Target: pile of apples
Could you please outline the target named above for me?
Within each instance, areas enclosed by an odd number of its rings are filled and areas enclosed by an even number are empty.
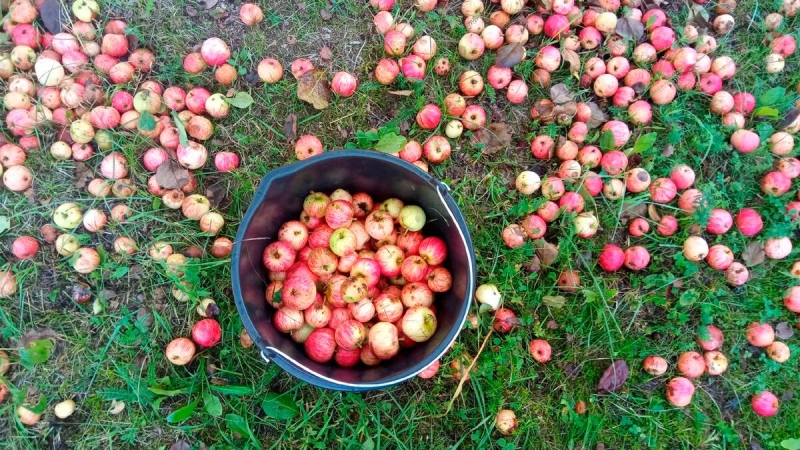
[[[513,45],[527,45],[536,39],[535,69],[529,81],[514,73],[513,68],[492,65],[485,75],[486,81],[493,89],[504,90],[509,104],[525,103],[529,82],[544,88],[551,87],[552,74],[569,63],[583,86],[595,96],[575,103],[574,111],[564,114],[549,114],[557,106],[549,99],[537,99],[529,114],[538,123],[556,123],[565,128],[564,137],[555,139],[544,133],[533,138],[529,147],[534,158],[541,160],[560,159],[556,173],[545,176],[529,171],[520,173],[515,183],[519,192],[529,196],[540,192],[546,202],[521,222],[505,228],[501,237],[511,249],[547,236],[548,225],[566,213],[573,213],[571,220],[576,236],[587,239],[595,236],[600,226],[596,211],[585,211],[588,197],[602,195],[612,201],[641,194],[665,212],[651,215],[651,221],[639,216],[628,222],[629,235],[635,239],[650,232],[651,225],[660,236],[673,236],[685,220],[675,216],[675,211],[689,217],[701,210],[710,211],[709,222],[701,227],[691,223],[693,234],[682,243],[682,254],[687,261],[705,261],[711,268],[723,271],[730,285],[741,286],[750,278],[746,265],[736,261],[733,251],[724,244],[709,245],[703,234],[716,240],[736,227],[743,236],[756,237],[763,228],[763,217],[754,209],[746,207],[734,214],[709,202],[695,186],[695,171],[686,164],[676,165],[662,177],[654,178],[645,168],[630,166],[630,146],[637,129],[651,124],[654,108],[672,103],[681,92],[693,90],[708,95],[710,109],[731,130],[730,143],[734,150],[747,154],[763,147],[756,131],[745,129],[757,103],[751,92],[724,90],[725,83],[732,80],[738,69],[730,56],[715,56],[718,36],[724,36],[734,28],[733,1],[719,4],[708,35],[689,24],[678,34],[671,26],[665,12],[657,8],[643,10],[638,0],[602,0],[597,7],[580,9],[572,0],[559,0],[537,4],[535,13],[524,15],[524,0],[499,0],[490,14],[482,0],[464,0],[461,5],[466,33],[460,40],[457,53],[468,62],[478,60],[489,50],[503,52]],[[457,139],[465,129],[476,130],[486,126],[486,114],[477,97],[484,91],[484,75],[476,71],[466,71],[459,78],[459,92],[447,95],[443,105],[427,104],[416,114],[417,127],[436,133],[444,124],[444,136],[434,134],[420,147],[430,163],[441,163],[451,154],[450,138]],[[436,42],[426,35],[407,48],[415,29],[409,24],[395,21],[391,13],[395,1],[371,1],[379,11],[372,22],[383,37],[387,57],[379,62],[373,74],[381,84],[392,85],[401,72],[407,79],[425,79],[428,63],[436,55]],[[776,158],[776,167],[760,180],[764,195],[779,197],[792,190],[792,180],[800,175],[800,161],[788,156],[794,149],[794,136],[800,129],[800,117],[769,138],[768,148]],[[625,249],[609,243],[598,256],[598,265],[605,271],[646,270],[651,256],[645,246],[633,245]],[[781,18],[773,14],[766,18],[771,53],[764,62],[768,73],[783,71],[783,58],[795,53],[795,38],[777,32]],[[476,293],[477,300],[495,311],[494,330],[505,333],[514,328],[514,312],[500,306],[502,296],[494,285],[482,285]],[[612,137],[611,149],[587,143],[596,114],[589,102],[621,109],[626,114],[597,125],[601,134]],[[789,235],[764,239],[765,257],[777,260],[786,258],[794,248]],[[572,269],[559,274],[557,286],[565,292],[576,292],[580,286],[580,273]],[[712,374],[724,372],[724,355],[712,353],[700,367]],[[530,343],[531,356],[540,361],[548,361],[552,350],[544,340]],[[633,28],[632,22],[640,23],[646,39],[637,45],[620,35],[625,27]],[[789,289],[783,303],[794,312],[800,311],[800,287]],[[420,159],[419,144],[412,141],[397,155],[411,162]],[[434,64],[433,72],[441,76],[449,74],[450,62],[443,57]],[[800,200],[787,204],[786,215],[800,217]],[[418,1],[414,5],[423,12],[434,9],[436,2]],[[685,383],[678,380],[674,392],[680,392]],[[692,366],[684,361],[678,368]]]
[[[100,264],[100,255],[95,248],[82,247],[73,232],[81,226],[89,233],[101,232],[109,220],[123,224],[133,213],[125,201],[143,186],[130,175],[130,162],[124,154],[113,150],[115,139],[130,139],[137,134],[152,143],[137,153],[143,168],[152,173],[146,184],[148,193],[160,197],[167,208],[181,210],[186,218],[198,221],[200,230],[211,235],[218,235],[225,222],[222,215],[214,211],[205,195],[194,194],[199,182],[193,172],[205,168],[210,155],[202,143],[214,134],[213,120],[225,118],[232,108],[223,94],[215,94],[203,87],[183,88],[179,86],[164,87],[158,82],[146,79],[155,64],[155,56],[151,50],[137,46],[126,35],[126,22],[112,19],[101,30],[95,23],[100,7],[93,1],[76,1],[72,8],[75,18],[68,30],[57,34],[41,33],[36,5],[26,0],[17,0],[11,4],[3,25],[15,46],[10,53],[0,55],[0,78],[8,81],[8,91],[2,99],[6,108],[5,123],[15,142],[0,134],[0,171],[5,189],[15,192],[27,192],[33,184],[35,176],[25,163],[30,153],[45,147],[55,161],[94,162],[97,151],[105,153],[97,167],[98,176],[86,184],[86,190],[92,197],[120,199],[107,213],[99,207],[83,211],[79,205],[71,202],[58,205],[53,212],[53,224],[44,225],[40,231],[44,242],[54,243],[58,254],[70,257],[73,269],[82,274],[92,273]],[[211,38],[203,43],[199,52],[186,57],[196,65],[216,67],[216,79],[226,85],[225,73],[230,74],[230,49],[221,39]],[[156,173],[164,163],[188,170],[188,181],[180,188],[160,187]],[[40,242],[33,236],[21,236],[12,243],[12,253],[21,260],[34,258],[40,249]],[[222,172],[234,171],[240,163],[238,154],[221,150],[213,156],[215,168]],[[13,271],[3,271],[0,275],[0,298],[12,296],[17,289]],[[113,249],[123,256],[138,252],[138,245],[128,236],[119,236],[114,240]],[[162,241],[150,245],[149,254],[156,260],[166,260],[172,252],[172,247]],[[213,244],[211,253],[216,257],[226,257],[232,247],[231,239],[220,237]],[[40,141],[42,127],[56,128],[56,138],[52,143]],[[242,17],[253,17],[252,5],[242,7]]]
[[[305,198],[299,220],[291,220],[281,226],[276,240],[263,251],[263,264],[267,268],[270,281],[266,291],[266,302],[277,310],[271,319],[278,331],[290,334],[295,342],[302,343],[308,356],[316,362],[326,363],[333,359],[339,366],[352,367],[361,362],[368,366],[374,366],[397,355],[400,350],[431,339],[437,328],[435,294],[449,291],[452,283],[451,273],[443,265],[448,254],[444,240],[434,236],[424,236],[421,231],[426,222],[425,210],[415,205],[407,205],[395,197],[378,203],[367,193],[359,192],[352,194],[341,188],[329,194],[313,192]]]

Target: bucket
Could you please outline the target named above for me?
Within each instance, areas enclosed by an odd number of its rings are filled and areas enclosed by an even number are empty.
[[[238,229],[232,255],[232,281],[235,303],[245,328],[266,360],[273,362],[298,379],[321,388],[346,391],[365,391],[386,388],[412,378],[444,354],[457,337],[467,317],[474,292],[476,271],[473,247],[467,225],[447,186],[413,165],[399,158],[378,152],[359,150],[343,150],[326,153],[276,169],[265,175]],[[416,204],[425,210],[427,222],[422,231],[426,236],[436,236],[444,240],[448,249],[448,256],[443,265],[451,272],[453,281],[450,291],[434,295],[438,325],[435,334],[427,341],[408,348],[401,348],[400,353],[393,358],[371,367],[360,364],[351,368],[340,367],[333,361],[323,364],[317,363],[306,356],[303,346],[275,328],[271,320],[275,309],[266,302],[266,289],[269,282],[266,268],[262,265],[262,254],[266,246],[275,240],[282,223],[299,218],[305,197],[312,191],[329,193],[340,187],[354,193],[361,191],[368,193],[377,201],[395,197],[407,204]]]

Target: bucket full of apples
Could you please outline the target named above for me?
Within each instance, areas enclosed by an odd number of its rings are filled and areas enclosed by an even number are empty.
[[[467,317],[474,290],[476,271],[473,247],[465,220],[446,186],[417,167],[391,155],[364,150],[343,150],[326,153],[271,171],[263,179],[238,230],[232,257],[232,281],[236,305],[245,328],[266,359],[273,362],[294,376],[316,386],[334,390],[361,391],[378,389],[401,383],[437,363],[457,337]]]

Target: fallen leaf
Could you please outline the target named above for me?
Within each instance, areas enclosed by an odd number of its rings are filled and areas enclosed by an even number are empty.
[[[703,5],[695,4],[689,8],[687,19],[687,23],[694,25],[701,33],[712,29],[713,27],[709,20],[710,18],[708,11]]]
[[[36,194],[35,190],[33,188],[29,188],[23,192],[24,195],[29,203],[34,204],[36,203],[36,197],[35,199]]]
[[[792,108],[786,115],[783,119],[777,126],[778,129],[784,129],[788,127],[800,116],[800,109],[796,108]]]
[[[210,204],[215,207],[219,207],[222,202],[224,202],[227,196],[227,190],[220,183],[216,183],[207,187],[205,191],[205,195],[208,199]]]
[[[591,117],[587,123],[587,127],[590,129],[596,128],[608,121],[608,115],[594,102],[587,102],[587,104],[590,108],[591,112]]]
[[[325,21],[327,21],[331,19],[332,17],[332,13],[327,9],[322,9],[320,12],[320,17]]]
[[[189,183],[189,173],[187,169],[183,167],[176,161],[172,159],[168,159],[157,168],[156,175],[156,181],[161,188],[168,189],[181,189]]]
[[[640,20],[635,20],[631,18],[620,18],[617,22],[615,30],[616,33],[626,39],[638,42],[644,37],[644,26]]]
[[[751,441],[750,446],[750,450],[764,450],[762,446],[756,441]]]
[[[579,73],[581,65],[580,62],[580,58],[577,53],[573,50],[564,48],[565,49],[561,49],[561,54],[564,61],[568,62],[570,66],[570,73]]]
[[[203,0],[202,3],[203,7],[208,10],[216,6],[219,0]]]
[[[569,362],[565,367],[564,372],[568,379],[572,379],[577,378],[582,372],[581,367],[575,363]]]
[[[535,243],[535,248],[536,254],[539,258],[540,262],[543,267],[547,267],[551,265],[558,255],[558,246],[555,245],[542,240]]]
[[[248,84],[255,85],[260,85],[261,83],[259,76],[257,72],[248,72],[243,78]]]
[[[127,34],[125,36],[128,42],[128,49],[134,49],[138,48],[139,44],[139,40],[137,36],[133,34]]]
[[[554,320],[549,320],[546,325],[547,328],[551,330],[555,330],[558,329],[558,323]]]
[[[540,121],[545,122],[552,122],[554,115],[553,116],[554,106],[553,102],[545,99],[540,99],[535,102],[533,108],[536,112],[536,116]]]
[[[617,360],[605,371],[598,384],[598,388],[601,393],[610,393],[619,390],[625,383],[629,375],[628,366],[624,360]]]
[[[573,100],[573,95],[569,91],[568,87],[563,83],[559,83],[554,85],[550,88],[550,94],[552,102],[557,105],[563,104],[569,102]]]
[[[476,130],[473,134],[473,145],[485,144],[483,151],[483,153],[490,154],[496,153],[509,145],[511,141],[512,137],[509,126],[504,123],[493,123],[483,128]]]
[[[765,260],[765,254],[763,244],[759,242],[755,241],[748,244],[742,253],[742,259],[747,267],[753,267],[762,264]]]
[[[653,221],[655,222],[659,222],[661,220],[661,216],[658,211],[656,206],[654,204],[650,204],[647,209],[648,213],[648,217]]]
[[[641,202],[637,203],[636,201],[630,201],[624,203],[620,216],[620,221],[625,224],[634,218],[639,217],[643,217],[647,211],[647,205]]]
[[[289,34],[291,35],[287,35],[287,42],[289,45],[293,45],[297,43],[297,38],[295,35]]]
[[[675,151],[675,147],[671,144],[667,144],[664,148],[661,153],[663,157],[669,157],[673,155]]]
[[[17,343],[17,347],[21,348],[25,348],[29,346],[32,342],[48,339],[55,339],[59,336],[55,331],[49,328],[42,328],[40,329],[33,329],[26,332],[18,339]]]
[[[505,68],[512,68],[521,62],[525,59],[526,53],[524,46],[519,43],[514,43],[512,44],[504,45],[497,50],[497,56],[495,61],[495,65]]]
[[[299,99],[311,104],[315,109],[319,110],[327,108],[331,97],[331,93],[328,81],[325,72],[317,69],[313,69],[303,74],[298,80],[297,93]]]
[[[189,450],[191,449],[190,445],[186,442],[182,440],[176,442],[170,446],[169,450]]]
[[[332,50],[327,46],[325,46],[321,48],[320,53],[320,57],[322,60],[331,61],[333,58]]]
[[[396,91],[388,91],[389,94],[401,96],[410,96],[415,92],[411,90],[398,90]]]
[[[565,103],[557,105],[553,109],[552,114],[556,120],[567,120],[573,118],[577,113],[577,102],[573,101],[570,101]]]
[[[542,299],[543,303],[548,307],[560,309],[565,305],[566,301],[566,297],[558,295],[560,296],[544,296]]]
[[[293,113],[287,116],[284,122],[283,131],[285,136],[288,141],[294,141],[297,136],[297,116]]]
[[[94,175],[90,167],[86,166],[83,162],[77,162],[75,172],[76,174],[74,183],[74,187],[81,189],[85,188],[92,179],[94,179]]]
[[[186,14],[190,17],[195,17],[199,14],[198,13],[197,9],[190,5],[187,5],[185,9],[186,9]]]
[[[524,265],[524,267],[528,272],[533,273],[539,272],[541,269],[541,265],[539,257],[535,254],[531,259],[531,260],[528,264]]]
[[[69,23],[69,18],[60,0],[45,0],[38,9],[46,30],[54,35],[62,32],[65,23]]]
[[[781,322],[776,325],[775,331],[778,338],[786,340],[790,338],[794,335],[794,329],[786,322]]]
[[[240,335],[240,343],[243,348],[248,348],[252,347],[254,343],[252,339],[246,330],[247,329],[243,329]]]

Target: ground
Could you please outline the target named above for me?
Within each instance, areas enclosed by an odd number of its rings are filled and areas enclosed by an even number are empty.
[[[533,160],[528,148],[531,137],[543,133],[558,135],[560,129],[530,121],[529,106],[550,93],[533,87],[524,105],[512,105],[490,89],[475,101],[491,109],[491,121],[510,124],[512,145],[489,155],[462,136],[446,164],[431,167],[431,173],[448,183],[468,221],[476,249],[479,283],[496,283],[523,326],[506,335],[494,334],[479,357],[475,374],[447,410],[459,384],[450,377],[447,364],[464,353],[475,355],[491,327],[491,315],[481,313],[479,328],[464,330],[434,380],[413,380],[387,390],[358,394],[324,391],[299,382],[239,343],[242,327],[231,294],[229,259],[194,259],[187,273],[202,286],[194,294],[215,297],[220,307],[224,341],[188,367],[171,366],[162,352],[172,338],[187,335],[197,316],[191,303],[176,302],[169,293],[174,282],[143,251],[127,259],[111,253],[111,242],[119,235],[130,235],[143,249],[152,241],[167,240],[180,249],[194,244],[206,249],[213,238],[200,234],[196,223],[165,209],[142,188],[128,203],[136,212],[129,222],[80,238],[106,247],[102,268],[87,278],[72,271],[67,260],[46,245],[36,261],[18,262],[9,254],[10,241],[49,222],[54,205],[67,201],[110,208],[115,202],[92,198],[76,185],[81,168],[73,162],[54,162],[45,151],[28,157],[37,179],[31,196],[0,192],[0,215],[12,219],[12,228],[0,235],[0,257],[12,265],[21,288],[15,298],[0,300],[0,348],[15,349],[18,344],[50,336],[55,345],[45,363],[14,367],[7,379],[16,399],[0,404],[0,441],[8,449],[168,448],[179,440],[194,448],[387,448],[410,449],[471,448],[780,448],[781,442],[799,437],[798,400],[792,398],[800,380],[798,357],[778,365],[745,341],[743,328],[754,320],[795,323],[797,317],[781,306],[782,291],[792,283],[787,261],[768,261],[751,268],[751,282],[740,288],[729,287],[722,273],[685,261],[678,249],[694,218],[683,216],[677,238],[629,237],[621,221],[622,204],[597,197],[602,227],[597,237],[586,241],[570,235],[567,221],[555,223],[548,239],[561,247],[553,267],[533,274],[523,270],[533,256],[533,244],[511,250],[502,245],[501,231],[540,205],[540,197],[524,197],[514,190],[514,179],[521,170],[553,171],[557,163]],[[392,123],[422,143],[429,134],[411,126],[416,109],[456,91],[457,76],[468,67],[486,73],[492,58],[468,64],[454,52],[463,29],[459,2],[454,0],[419,18],[403,3],[402,13],[420,35],[431,34],[454,65],[451,75],[441,78],[429,73],[424,86],[408,96],[394,95],[370,77],[384,50],[370,20],[374,11],[366,1],[262,2],[266,20],[256,28],[244,27],[238,17],[239,2],[104,1],[100,22],[112,16],[125,17],[138,40],[158,55],[153,77],[166,84],[203,85],[225,94],[210,74],[189,77],[181,68],[182,57],[209,36],[220,36],[230,44],[242,74],[234,89],[251,92],[256,104],[220,122],[207,147],[213,152],[226,149],[242,155],[242,168],[227,175],[208,167],[199,173],[200,185],[228,221],[222,234],[232,237],[262,175],[296,159],[284,126],[290,114],[297,116],[297,134],[317,134],[328,151],[355,142],[355,132]],[[655,176],[666,176],[673,165],[684,162],[698,169],[698,187],[719,206],[734,211],[750,205],[766,215],[766,236],[798,232],[782,213],[786,199],[764,198],[757,183],[774,160],[764,147],[751,156],[732,152],[718,118],[709,113],[707,95],[682,92],[674,103],[656,109],[653,126],[634,130],[636,136],[655,130],[657,143],[636,159]],[[791,56],[782,75],[764,72],[763,17],[779,8],[779,3],[744,1],[737,7],[735,32],[720,38],[718,53],[733,56],[739,72],[727,88],[752,91],[758,99],[773,87],[787,87],[786,94],[767,102],[783,114],[797,97],[798,58]],[[658,353],[674,363],[681,351],[694,350],[697,326],[712,322],[726,331],[725,350],[732,364],[724,376],[699,378],[694,403],[683,409],[672,407],[663,396],[667,375],[655,378],[639,370],[643,357]],[[292,76],[270,87],[245,81],[263,57],[277,57],[287,68],[293,59],[304,56],[328,72],[343,70],[356,74],[362,83],[356,95],[319,112],[297,98]],[[606,242],[640,243],[650,249],[654,260],[647,272],[603,274],[593,261]],[[566,295],[563,308],[543,303],[543,297],[560,295],[555,282],[560,270],[581,269],[586,290]],[[621,390],[604,396],[597,391],[598,379],[613,360],[626,360],[632,374]],[[132,176],[143,185],[149,175],[137,161],[148,144],[143,138],[120,134],[114,144],[133,161]],[[781,413],[772,419],[758,418],[748,406],[751,394],[766,388],[782,398]],[[42,399],[50,406],[39,424],[28,429],[14,419],[16,402]],[[500,408],[515,409],[521,425],[513,436],[499,436],[492,423]],[[526,348],[533,337],[548,339],[555,352],[547,365],[534,362]],[[76,282],[88,282],[101,307],[72,302],[71,287]],[[63,422],[52,415],[52,404],[71,397],[79,404],[76,414]],[[672,1],[663,5],[679,31],[686,22],[688,6]],[[552,76],[567,83],[580,99],[591,96],[565,68]],[[727,243],[738,256],[750,240],[736,233]],[[778,120],[770,118],[754,126],[765,138]],[[124,412],[110,416],[111,400],[126,402]],[[790,19],[782,29],[797,36],[798,20]],[[299,415],[280,420],[283,402],[290,417],[295,404]],[[586,403],[585,414],[573,411],[578,400]],[[328,47],[334,58],[321,58],[322,47]],[[796,337],[788,340],[793,352],[799,350]],[[519,72],[530,73],[532,66],[524,62]],[[414,89],[404,83],[393,90]]]

